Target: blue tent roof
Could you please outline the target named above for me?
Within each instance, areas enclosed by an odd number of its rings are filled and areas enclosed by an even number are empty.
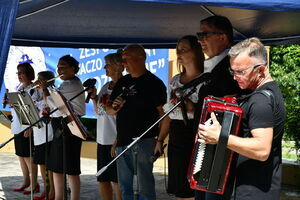
[[[238,0],[137,0],[135,1],[154,2],[162,2],[176,4],[188,4],[192,3],[204,5],[209,6],[214,6],[225,7],[241,9],[256,10],[261,10],[278,11],[299,12],[300,10],[300,1],[296,0],[288,0],[284,1],[280,0],[252,0],[248,1]]]
[[[12,40],[12,44],[16,45],[35,46],[49,46],[111,48],[121,47],[130,43],[140,43],[147,47],[158,48],[174,47],[178,39],[182,36],[188,34],[194,34],[198,31],[200,20],[212,15],[223,15],[228,17],[231,21],[235,30],[235,40],[241,40],[245,38],[255,36],[261,38],[265,44],[277,44],[300,43],[300,0],[253,0],[249,1],[233,0],[136,0],[134,1],[126,0],[39,0],[33,1],[21,0],[18,14]]]

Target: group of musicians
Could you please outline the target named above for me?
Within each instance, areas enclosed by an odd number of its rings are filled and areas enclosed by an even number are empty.
[[[281,184],[281,143],[285,114],[283,99],[279,87],[270,75],[269,70],[267,51],[258,38],[250,38],[233,45],[233,30],[230,21],[222,16],[212,16],[201,21],[197,36],[184,36],[178,42],[176,47],[177,59],[180,73],[171,80],[168,94],[162,81],[146,69],[146,54],[142,45],[128,45],[122,50],[105,57],[105,70],[111,81],[104,85],[98,94],[96,88],[89,88],[88,96],[92,99],[97,120],[97,170],[105,167],[116,155],[123,154],[98,177],[100,193],[103,199],[112,199],[114,190],[116,199],[130,200],[135,199],[156,200],[155,183],[153,173],[153,162],[162,152],[165,139],[169,133],[168,157],[169,177],[167,192],[176,196],[178,200],[192,199],[203,200],[225,200],[229,199],[242,200],[254,199],[273,200],[279,199]],[[33,199],[48,199],[63,200],[66,193],[65,174],[71,191],[71,200],[80,200],[80,152],[82,140],[71,132],[62,113],[58,110],[51,114],[51,122],[42,122],[47,129],[48,137],[44,135],[45,130],[33,129],[35,150],[33,155],[30,141],[32,129],[28,129],[19,137],[15,137],[15,146],[24,178],[22,186],[14,190],[29,194],[31,190],[24,190],[29,187],[34,192],[39,192],[36,163],[40,166],[45,187],[42,193]],[[196,134],[198,135],[200,143],[217,146],[222,128],[213,111],[210,113],[211,123],[199,124],[204,97],[210,95],[220,97],[229,96],[236,97],[243,112],[239,135],[228,135],[226,147],[235,153],[224,194],[203,189],[194,191],[190,188],[187,174]],[[57,108],[51,94],[53,72],[41,72],[36,83],[38,87],[33,90],[34,71],[29,63],[20,63],[18,67],[18,77],[21,84],[18,90],[28,92],[42,115],[48,107],[48,112]],[[72,57],[67,55],[60,58],[57,67],[57,71],[63,81],[57,89],[69,102],[74,115],[79,117],[85,115],[85,97],[84,92],[72,100],[84,87],[76,74],[79,69],[79,63]],[[20,124],[14,110],[12,109],[13,120],[12,125],[12,133],[17,134],[25,130]],[[159,119],[181,100],[180,105],[157,123]],[[204,74],[210,74],[206,80],[201,79]],[[34,156],[34,165],[30,161],[30,156]],[[124,67],[128,74],[122,75]],[[137,139],[133,146],[127,147]],[[146,132],[142,138],[137,137]],[[50,171],[46,176],[46,169]],[[186,85],[190,86],[182,90]],[[138,187],[132,186],[138,183]]]

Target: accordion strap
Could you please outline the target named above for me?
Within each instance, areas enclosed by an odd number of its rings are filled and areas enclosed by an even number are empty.
[[[223,165],[227,147],[228,138],[232,128],[232,124],[234,119],[234,112],[228,111],[224,111],[223,121],[218,144],[217,144],[215,156],[213,162],[212,168],[212,172],[221,172],[219,173],[211,173],[208,185],[208,190],[215,191],[216,191],[218,186],[219,180],[219,176],[220,178]]]
[[[275,99],[272,91],[267,89],[265,89],[263,90],[255,91],[250,94],[247,95],[239,98],[236,100],[239,102],[239,106],[241,106],[252,96],[259,93],[265,95],[271,102],[273,111],[274,113],[274,109],[276,102],[275,104]]]

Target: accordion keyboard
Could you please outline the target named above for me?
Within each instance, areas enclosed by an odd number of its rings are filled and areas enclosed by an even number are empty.
[[[199,142],[197,147],[198,151],[195,160],[196,158],[195,163],[195,165],[193,171],[193,173],[194,175],[200,171],[203,163],[203,160],[205,153],[206,144],[202,143],[198,140],[198,142]]]
[[[198,151],[198,152],[195,159],[196,159],[195,164],[194,171],[193,169],[193,174],[195,174],[200,171],[202,166],[203,160],[205,154],[206,144],[200,142],[200,139],[197,139],[198,145],[197,147]],[[205,123],[205,125],[211,125],[212,123],[212,121],[210,117]]]
[[[200,142],[198,132],[196,135],[193,153],[191,156],[190,166],[188,172],[188,179],[190,182],[190,187],[193,189],[216,193],[223,194],[228,176],[231,161],[232,161],[233,152],[227,148],[227,140],[230,134],[237,135],[242,114],[242,109],[230,99],[226,98],[216,98],[206,97],[205,99],[199,124],[204,124],[206,125],[212,123],[210,117],[210,113],[214,112],[218,121],[222,127],[218,144],[205,144]]]

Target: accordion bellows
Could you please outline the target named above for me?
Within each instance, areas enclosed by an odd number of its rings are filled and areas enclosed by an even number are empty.
[[[242,117],[242,110],[236,102],[235,98],[228,98],[206,97],[204,100],[199,124],[207,123],[211,112],[214,112],[218,120],[222,127],[218,144],[213,145],[211,144],[204,144],[199,142],[198,133],[196,134],[194,148],[191,157],[191,159],[187,177],[190,183],[190,187],[193,189],[220,194],[224,193],[232,159],[233,152],[227,148],[227,143],[229,135],[232,134],[237,135]]]

